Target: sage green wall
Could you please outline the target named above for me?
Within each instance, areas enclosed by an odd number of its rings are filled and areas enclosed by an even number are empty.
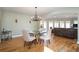
[[[1,32],[1,28],[2,18],[2,10],[0,10],[0,30]]]
[[[29,22],[31,20],[29,15],[28,17],[26,14],[23,14],[11,12],[4,11],[3,15],[2,24],[2,28],[5,28],[7,30],[11,30],[14,37],[14,35],[22,35],[22,31],[25,29],[28,31],[34,31],[38,30],[39,26],[39,22],[33,22],[33,20],[30,24]],[[17,23],[15,22],[16,18],[18,20]]]
[[[78,34],[77,32],[78,35],[77,44],[79,44],[79,15],[78,18]]]

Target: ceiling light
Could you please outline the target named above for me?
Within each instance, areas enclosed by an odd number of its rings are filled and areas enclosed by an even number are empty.
[[[32,21],[40,21],[41,19],[41,17],[37,15],[37,7],[35,7],[35,14],[32,18],[31,16]]]

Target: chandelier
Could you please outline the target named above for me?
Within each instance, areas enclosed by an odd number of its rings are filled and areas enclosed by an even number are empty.
[[[41,19],[41,17],[37,15],[37,7],[35,7],[35,14],[32,18],[31,16],[32,21],[40,21]]]

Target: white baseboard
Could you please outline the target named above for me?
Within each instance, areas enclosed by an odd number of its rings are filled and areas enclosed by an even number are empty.
[[[12,38],[14,38],[22,36],[22,34],[18,35],[13,35]]]
[[[21,34],[19,35],[13,35],[12,38],[21,37],[23,35]],[[1,43],[1,38],[0,41]]]

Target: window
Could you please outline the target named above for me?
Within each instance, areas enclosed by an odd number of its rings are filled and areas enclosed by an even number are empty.
[[[70,21],[66,21],[66,28],[70,28]]]
[[[44,21],[40,21],[40,27],[44,27]]]
[[[47,22],[45,21],[40,21],[40,26],[43,26],[43,28],[47,28]]]
[[[64,28],[64,24],[65,26],[64,22],[65,21],[60,21],[60,28]]]
[[[40,21],[40,25],[43,25],[43,21]]]
[[[44,21],[44,26],[45,30],[47,27],[47,23],[48,22]]]
[[[40,21],[40,29],[38,30],[43,31],[47,31],[47,21]]]
[[[54,23],[54,27],[57,28],[59,27],[59,21],[55,21]]]
[[[74,20],[74,24],[78,24],[78,21],[76,20]]]
[[[53,29],[53,22],[51,21],[49,21],[49,30],[51,26]]]

